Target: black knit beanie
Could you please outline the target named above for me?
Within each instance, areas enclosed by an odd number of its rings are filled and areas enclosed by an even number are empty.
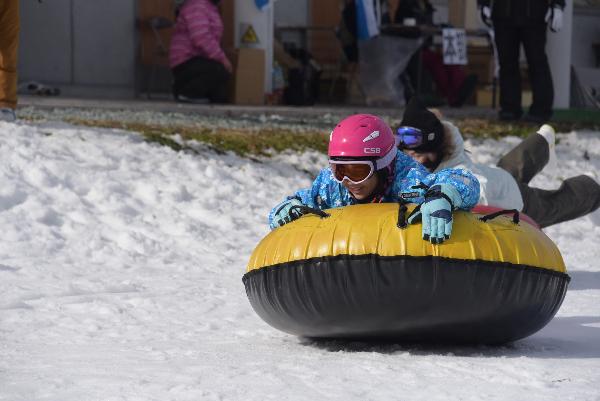
[[[418,152],[434,152],[438,151],[443,142],[444,134],[444,129],[440,120],[420,102],[418,98],[414,95],[410,100],[405,109],[402,121],[400,126],[408,126],[420,129],[424,133],[423,142],[420,146],[410,149]]]

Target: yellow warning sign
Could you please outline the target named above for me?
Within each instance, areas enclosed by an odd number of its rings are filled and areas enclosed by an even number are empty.
[[[249,25],[245,31],[245,32],[241,39],[241,42],[245,44],[255,44],[259,43],[259,40],[257,35],[255,31],[252,26],[253,25]]]

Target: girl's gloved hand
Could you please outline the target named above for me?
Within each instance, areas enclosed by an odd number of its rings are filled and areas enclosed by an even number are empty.
[[[434,244],[441,244],[445,239],[449,239],[452,231],[452,210],[460,206],[462,202],[460,195],[456,189],[450,184],[438,184],[431,187],[427,192],[425,196],[425,200],[420,206],[420,210],[412,215],[408,218],[408,223],[413,224],[422,221],[422,236],[424,240],[428,240]]]
[[[293,198],[283,202],[277,206],[271,221],[270,227],[273,229],[282,226],[295,220],[302,216],[304,213],[299,206],[303,206],[302,202],[297,199]]]

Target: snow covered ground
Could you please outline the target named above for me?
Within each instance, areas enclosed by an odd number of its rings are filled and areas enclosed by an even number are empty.
[[[529,338],[501,347],[472,347],[397,345],[335,342],[317,343],[278,332],[264,323],[249,306],[241,279],[251,250],[267,232],[266,214],[282,196],[309,184],[312,178],[294,166],[315,169],[326,164],[325,156],[315,154],[285,155],[259,163],[229,155],[182,153],[143,141],[137,134],[120,131],[77,127],[57,122],[22,123],[0,123],[0,400],[20,401],[255,400],[600,400],[600,212],[546,230],[563,253],[572,281],[564,303],[555,319],[544,329]],[[532,184],[546,188],[558,187],[560,178],[587,173],[600,180],[600,132],[575,132],[559,135],[557,178],[543,173]],[[520,140],[510,137],[503,140],[468,140],[475,159],[491,163]]]

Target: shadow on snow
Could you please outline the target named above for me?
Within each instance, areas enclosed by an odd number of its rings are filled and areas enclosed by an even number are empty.
[[[600,289],[600,271],[567,271],[571,278],[568,289],[571,290],[581,290]]]
[[[543,329],[531,336],[512,343],[497,345],[469,345],[401,343],[390,341],[374,341],[301,338],[301,344],[334,352],[373,352],[385,354],[408,353],[415,355],[429,355],[469,357],[477,358],[516,357],[574,359],[600,358],[600,316],[592,317],[556,317]]]

